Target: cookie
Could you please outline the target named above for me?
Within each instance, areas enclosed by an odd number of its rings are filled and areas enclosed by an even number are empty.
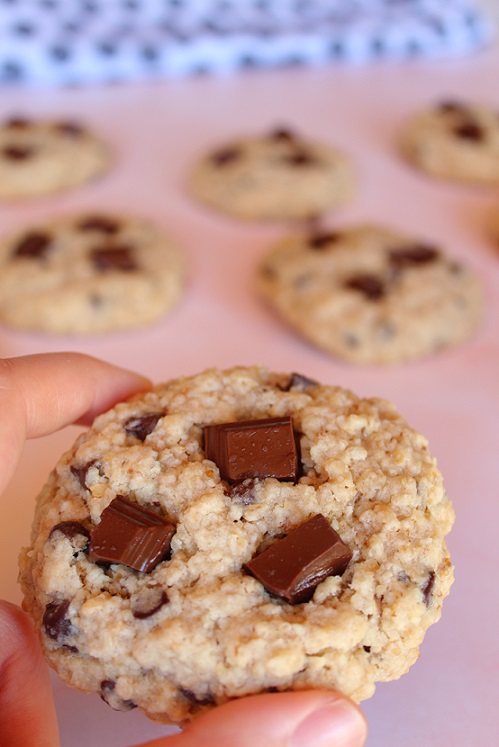
[[[153,322],[168,312],[180,297],[184,282],[184,259],[173,241],[151,222],[142,219],[105,214],[89,213],[69,216],[23,230],[0,241],[0,321],[15,328],[61,334],[94,334],[132,328]]]
[[[344,154],[328,146],[308,141],[288,129],[277,129],[261,136],[237,140],[219,147],[200,160],[196,165],[191,176],[190,187],[196,197],[213,208],[243,219],[306,219],[317,216],[350,200],[354,191],[354,178],[352,166]]]
[[[364,225],[335,231],[315,230],[283,239],[269,252],[258,268],[257,282],[260,293],[289,325],[318,347],[350,363],[363,364],[393,364],[422,357],[463,342],[475,331],[481,319],[483,304],[481,285],[469,270],[434,246],[379,226]]]
[[[153,719],[180,722],[229,699],[264,691],[334,687],[358,701],[373,695],[376,681],[397,678],[415,661],[426,629],[440,618],[442,603],[452,583],[453,573],[444,539],[453,522],[453,511],[426,440],[409,427],[391,403],[378,399],[362,399],[339,387],[321,385],[304,375],[274,374],[260,367],[240,367],[172,380],[103,414],[60,460],[38,498],[31,547],[22,552],[20,564],[25,606],[36,624],[47,659],[64,680],[83,690],[99,693],[112,707],[123,710],[137,706]]]
[[[459,182],[492,185],[499,185],[499,112],[482,105],[475,105],[452,101],[444,101],[427,110],[416,114],[403,128],[400,139],[400,146],[402,154],[411,164],[433,176]]]
[[[7,120],[0,124],[0,199],[26,198],[51,194],[72,188],[94,179],[108,169],[110,158],[109,149],[84,126],[80,122],[65,120],[37,120],[17,117]]]

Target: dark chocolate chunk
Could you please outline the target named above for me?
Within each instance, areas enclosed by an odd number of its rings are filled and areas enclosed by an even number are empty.
[[[147,413],[137,416],[130,417],[124,424],[124,428],[127,433],[134,436],[142,441],[153,431],[158,422],[163,417],[164,413]]]
[[[60,640],[66,637],[72,633],[73,627],[71,622],[67,615],[70,603],[67,599],[66,601],[49,603],[46,607],[43,617],[43,628],[47,636],[54,640]]]
[[[317,585],[330,575],[342,575],[352,557],[352,553],[322,514],[318,514],[273,544],[263,552],[244,565],[245,570],[259,580],[268,591],[291,604],[305,602],[310,600]]]
[[[78,230],[86,232],[87,231],[98,231],[98,232],[110,235],[116,234],[120,228],[120,224],[118,221],[106,216],[98,215],[90,215],[78,221],[77,226]]]
[[[90,250],[90,259],[93,265],[98,271],[103,272],[114,270],[125,272],[132,272],[138,269],[137,263],[133,255],[133,251],[132,247],[121,245],[104,245]]]
[[[467,121],[455,125],[452,130],[454,135],[461,139],[468,140],[474,142],[482,142],[485,138],[485,133],[482,127],[476,123],[471,121]]]
[[[221,149],[213,153],[210,158],[213,164],[217,166],[223,166],[240,158],[242,154],[241,148],[235,147],[226,147],[228,148]]]
[[[78,123],[69,121],[64,121],[56,124],[54,126],[57,132],[59,132],[64,135],[77,138],[83,135],[85,131],[84,127]]]
[[[425,244],[415,244],[410,246],[391,249],[389,251],[389,260],[391,265],[396,269],[401,269],[410,266],[419,266],[433,262],[438,258],[439,254],[438,250],[433,246]]]
[[[2,148],[2,155],[9,160],[21,161],[29,159],[33,156],[35,151],[33,147],[25,146],[7,145]]]
[[[116,681],[110,680],[103,680],[100,684],[100,689],[101,691],[100,696],[104,702],[106,702],[112,709],[120,711],[128,711],[137,707],[133,700],[124,700],[115,694]]]
[[[183,687],[179,687],[179,690],[184,697],[191,703],[197,705],[214,705],[215,701],[214,697],[209,693],[202,695],[197,695],[191,690]]]
[[[370,653],[371,651],[371,646],[363,646],[363,648],[366,653]]]
[[[159,515],[118,495],[102,513],[99,524],[92,530],[88,557],[94,562],[115,563],[122,564],[145,573],[152,571],[158,564],[169,556],[171,540],[176,528]]]
[[[78,536],[86,538],[88,540],[90,537],[90,532],[84,525],[79,522],[73,521],[65,521],[53,526],[49,535],[49,539],[57,531],[62,533],[67,539],[72,540]]]
[[[367,299],[375,301],[380,299],[384,296],[385,290],[382,281],[376,276],[368,274],[359,274],[345,281],[345,288],[361,292]]]
[[[323,232],[312,234],[308,239],[308,246],[313,249],[320,250],[328,248],[333,244],[341,239],[342,235],[340,232],[332,232]]]
[[[131,602],[132,613],[136,619],[145,619],[150,617],[160,610],[169,600],[165,591],[159,586],[152,586],[141,590],[132,597]]]
[[[435,571],[430,571],[427,583],[422,591],[425,605],[428,607],[430,603],[435,581]]]
[[[255,488],[257,484],[256,480],[252,478],[249,478],[232,486],[230,490],[230,498],[243,505],[249,505],[255,502],[256,497]]]
[[[239,482],[249,478],[259,478],[274,477],[281,480],[295,482],[298,476],[299,466],[299,456],[291,416],[265,419],[241,421],[204,426],[204,436],[207,458],[215,462],[219,469],[221,477],[231,483]]]
[[[86,479],[89,469],[97,463],[97,460],[90,460],[90,461],[80,466],[72,465],[70,466],[70,470],[72,474],[76,477],[80,484],[84,489],[88,489],[88,486],[86,484]]]
[[[43,258],[46,254],[50,246],[52,239],[50,235],[39,231],[32,231],[27,234],[17,242],[14,248],[13,255],[17,257],[36,258]]]
[[[320,384],[315,380],[298,373],[293,372],[287,382],[285,386],[279,387],[284,391],[289,391],[293,388],[298,389],[305,391],[312,389]]]

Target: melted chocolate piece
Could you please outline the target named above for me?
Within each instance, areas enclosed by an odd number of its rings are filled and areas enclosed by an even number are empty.
[[[430,245],[422,244],[416,244],[412,246],[404,247],[397,249],[389,249],[389,263],[396,269],[401,269],[410,266],[419,266],[433,262],[439,257],[439,253],[437,249]]]
[[[285,386],[281,387],[282,391],[289,391],[293,388],[295,389],[299,389],[303,391],[307,391],[319,385],[319,383],[315,380],[298,373],[293,372]]]
[[[160,516],[118,495],[102,513],[99,523],[91,533],[89,557],[93,562],[116,563],[125,565],[141,572],[148,573],[169,556],[171,539],[175,533],[175,527]]]
[[[160,586],[156,586],[143,589],[132,597],[131,604],[133,614],[136,619],[145,619],[150,617],[160,610],[163,606],[170,601],[165,591]]]
[[[53,640],[60,640],[66,637],[72,633],[73,627],[71,622],[67,615],[70,603],[67,599],[66,601],[49,603],[46,607],[43,617],[43,628],[46,635]]]
[[[320,250],[330,248],[330,245],[333,244],[341,239],[342,235],[340,232],[325,232],[323,233],[317,233],[309,236],[308,241],[308,246],[313,249]]]
[[[243,505],[251,505],[256,499],[255,488],[257,484],[257,480],[250,478],[232,486],[230,490],[230,498]]]
[[[142,441],[153,431],[159,420],[163,417],[164,413],[147,413],[137,416],[131,416],[124,424],[124,428],[127,433],[134,436]]]
[[[70,468],[71,473],[76,477],[80,484],[84,489],[88,489],[88,486],[86,484],[86,479],[89,469],[97,463],[97,460],[90,460],[90,461],[81,466],[71,465]]]
[[[435,571],[430,571],[427,583],[422,591],[423,595],[424,602],[427,607],[429,607],[434,586],[435,580]]]
[[[242,150],[237,147],[228,147],[214,152],[209,159],[217,166],[223,166],[234,161],[239,159],[242,154]]]
[[[191,703],[197,705],[214,705],[215,701],[214,697],[209,693],[205,695],[201,696],[197,695],[191,690],[183,687],[179,687],[179,692]]]
[[[124,700],[115,694],[116,681],[110,680],[103,680],[100,684],[100,689],[101,691],[100,696],[105,703],[115,710],[122,711],[128,711],[137,707],[135,703],[131,700]]]
[[[274,477],[280,480],[296,482],[300,465],[298,451],[291,416],[265,419],[241,421],[205,426],[204,431],[205,446],[207,458],[215,462],[219,469],[221,477],[231,483],[239,482],[251,478],[259,478]]]
[[[467,122],[463,122],[453,127],[453,134],[461,139],[468,140],[474,142],[482,142],[485,138],[485,132],[481,126],[471,121]]]
[[[243,566],[246,571],[259,580],[269,592],[291,604],[305,602],[310,600],[318,584],[331,575],[342,575],[352,557],[352,553],[322,514],[318,514],[272,545]]]
[[[113,219],[105,216],[91,215],[84,218],[77,223],[78,230],[83,231],[97,231],[104,234],[113,235],[117,233],[120,229],[120,223]]]
[[[132,272],[138,269],[137,263],[133,255],[133,251],[132,247],[119,245],[113,246],[108,246],[104,245],[100,247],[96,247],[89,252],[90,259],[93,265],[99,272],[103,272],[115,270],[122,272]]]
[[[368,274],[359,274],[347,280],[344,284],[346,288],[360,292],[368,299],[375,301],[380,299],[384,296],[385,292],[384,286],[381,280],[376,276]]]
[[[2,154],[6,159],[16,161],[21,161],[26,160],[32,157],[35,152],[34,148],[27,146],[18,146],[12,145],[10,146],[4,146],[2,150]]]
[[[17,257],[36,258],[44,258],[50,246],[52,239],[50,235],[42,232],[32,231],[19,240],[14,249],[13,256]]]
[[[78,522],[74,521],[64,521],[54,526],[50,531],[49,538],[51,538],[56,531],[60,532],[70,541],[79,536],[90,539],[90,532],[85,526]]]

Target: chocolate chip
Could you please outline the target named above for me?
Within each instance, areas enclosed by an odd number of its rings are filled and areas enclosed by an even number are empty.
[[[247,479],[230,487],[230,498],[243,505],[249,505],[255,502],[256,498],[256,494],[255,489],[258,481],[252,478]]]
[[[239,482],[249,478],[259,478],[274,477],[280,480],[296,482],[300,464],[298,451],[291,416],[256,420],[239,421],[214,425],[204,426],[204,438],[207,458],[215,462],[219,468],[221,477],[231,483]]]
[[[127,433],[134,436],[142,441],[153,431],[159,420],[163,417],[164,413],[147,413],[142,415],[130,417],[124,424],[124,428]]]
[[[309,601],[318,585],[328,576],[343,574],[352,557],[352,553],[322,514],[317,514],[264,551],[243,566],[246,571],[259,580],[270,593],[292,604]]]
[[[29,119],[22,117],[12,117],[4,122],[4,126],[13,129],[26,129],[31,125],[31,121]]]
[[[46,254],[52,242],[52,237],[48,234],[42,232],[32,231],[19,240],[14,248],[13,255],[17,257],[36,258],[43,258]]]
[[[242,154],[242,150],[237,147],[229,147],[217,151],[211,155],[210,160],[217,166],[223,166],[234,161],[239,159]]]
[[[72,624],[67,615],[70,603],[67,599],[61,602],[55,602],[47,604],[43,617],[43,627],[46,635],[53,640],[60,640],[70,635],[73,630]]]
[[[85,526],[78,522],[74,521],[64,521],[54,526],[49,534],[49,538],[51,538],[55,532],[59,532],[71,541],[77,537],[83,537],[88,540],[90,537],[90,532]]]
[[[360,274],[350,278],[345,281],[344,286],[345,288],[361,292],[367,299],[375,301],[380,299],[384,296],[385,292],[384,286],[381,280],[376,276],[369,274]]]
[[[95,215],[90,215],[80,220],[77,224],[77,229],[81,231],[95,231],[110,235],[116,234],[120,229],[120,223],[113,219],[105,216]]]
[[[63,121],[54,125],[54,129],[58,132],[64,135],[71,137],[77,138],[82,136],[85,132],[85,128],[78,123],[69,121]]]
[[[321,250],[330,247],[330,245],[336,243],[342,238],[342,234],[339,232],[325,232],[323,233],[317,233],[309,236],[307,242],[309,247],[313,249]]]
[[[370,653],[371,651],[371,646],[363,646],[363,648],[366,653]]]
[[[169,556],[171,539],[175,533],[175,527],[164,518],[121,496],[117,496],[102,513],[99,524],[92,530],[89,551],[89,559],[94,562],[115,563],[124,565],[145,573],[151,572],[158,564]]]
[[[482,142],[485,138],[485,132],[481,126],[473,122],[464,122],[454,126],[452,131],[454,135],[461,139],[468,140],[474,142]]]
[[[4,146],[2,149],[2,154],[6,159],[16,161],[20,161],[27,160],[33,156],[35,152],[34,148],[27,146],[16,146],[12,145],[10,146]]]
[[[300,150],[286,155],[282,157],[284,161],[294,167],[306,167],[310,166],[317,165],[317,161],[313,155],[303,150]]]
[[[138,270],[138,266],[133,254],[132,248],[128,246],[103,246],[93,248],[89,254],[93,266],[100,272],[114,271],[131,272]]]
[[[86,482],[87,475],[90,468],[97,464],[97,460],[91,460],[81,466],[71,465],[70,470],[72,474],[76,477],[80,484],[84,489],[88,489]]]
[[[284,386],[278,386],[283,391],[290,391],[292,388],[307,391],[319,385],[319,383],[315,380],[298,373],[293,372],[290,377]]]
[[[389,263],[396,269],[401,269],[410,266],[419,266],[433,262],[439,257],[439,252],[435,247],[425,244],[415,244],[410,246],[389,250]]]
[[[295,142],[297,139],[296,135],[288,128],[276,128],[269,133],[268,138],[272,140],[278,141],[289,142]]]
[[[197,695],[191,690],[183,687],[179,687],[179,690],[183,697],[191,703],[197,705],[214,705],[215,701],[214,697],[210,693],[203,695]]]
[[[128,711],[137,707],[133,700],[124,700],[115,694],[116,681],[110,680],[103,680],[100,684],[100,689],[101,691],[100,696],[104,702],[106,702],[112,709],[120,711]]]
[[[160,610],[169,600],[165,591],[159,586],[152,586],[141,590],[132,596],[131,603],[132,612],[135,618],[140,619],[145,619],[150,617]]]
[[[424,602],[427,607],[429,607],[434,586],[435,580],[435,571],[430,571],[427,582],[423,590],[422,590]]]

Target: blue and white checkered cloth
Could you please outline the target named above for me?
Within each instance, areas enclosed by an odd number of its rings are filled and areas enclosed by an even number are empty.
[[[492,25],[473,0],[0,0],[0,84],[44,86],[169,77],[205,72],[222,73],[250,67],[263,68],[293,65],[360,64],[374,61],[451,56],[468,53],[486,44],[492,37]]]

